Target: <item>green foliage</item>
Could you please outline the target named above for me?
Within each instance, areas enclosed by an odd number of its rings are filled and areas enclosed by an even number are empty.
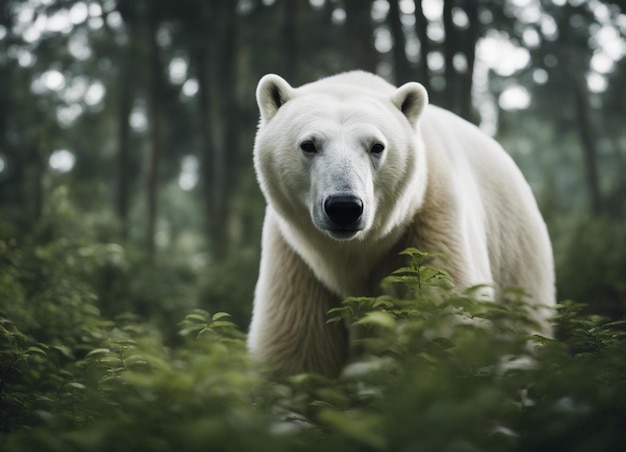
[[[169,316],[169,328],[178,331],[175,339],[144,316],[128,313],[107,315],[101,308],[100,273],[110,265],[132,266],[123,247],[88,243],[78,230],[69,239],[19,240],[7,225],[0,227],[0,448],[4,450],[258,450],[320,450],[544,450],[615,450],[621,447],[622,421],[626,416],[626,322],[584,313],[589,308],[568,301],[560,305],[555,321],[561,340],[521,334],[532,326],[522,292],[511,291],[501,304],[480,301],[481,286],[459,293],[449,290],[448,276],[431,265],[432,255],[407,249],[408,265],[389,276],[384,283],[394,296],[349,298],[329,312],[328,322],[345,321],[357,332],[352,360],[339,380],[306,373],[271,382],[247,357],[244,336],[228,313],[189,308],[186,315]]]
[[[585,218],[568,218],[555,221],[551,228],[554,240],[558,296],[563,299],[585,300],[589,306],[587,312],[600,314],[619,319],[626,316],[626,267],[625,263],[626,249],[626,222],[619,220],[610,220],[606,218]]]

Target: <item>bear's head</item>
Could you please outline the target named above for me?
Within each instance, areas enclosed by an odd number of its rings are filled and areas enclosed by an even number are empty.
[[[408,222],[419,206],[426,183],[426,165],[419,132],[419,119],[428,101],[426,90],[420,84],[411,82],[396,88],[374,75],[361,72],[353,72],[325,79],[294,89],[282,78],[273,74],[263,76],[258,85],[256,95],[260,113],[260,123],[255,142],[254,157],[257,176],[267,202],[290,225],[307,234],[320,234],[335,241],[380,240]]]

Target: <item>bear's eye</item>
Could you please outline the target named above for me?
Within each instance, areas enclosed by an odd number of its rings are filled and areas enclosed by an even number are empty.
[[[304,153],[309,154],[313,154],[317,152],[316,146],[315,146],[314,142],[310,140],[305,140],[307,141],[303,141],[300,145],[300,148]]]
[[[370,153],[375,155],[379,155],[383,152],[385,148],[383,144],[379,143],[375,143],[372,147],[371,146]]]

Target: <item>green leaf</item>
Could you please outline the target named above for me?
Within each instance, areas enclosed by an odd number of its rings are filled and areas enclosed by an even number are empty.
[[[114,357],[104,357],[99,359],[98,358],[98,363],[105,364],[109,366],[109,367],[118,366],[122,366],[122,360],[118,358]]]
[[[143,367],[148,366],[148,362],[143,356],[139,355],[132,355],[124,359],[124,362],[127,367]]]
[[[229,313],[225,312],[216,312],[212,317],[212,321],[214,321],[227,317],[231,317],[231,315]]]
[[[196,323],[179,330],[179,334],[183,336],[189,335],[191,333],[201,329],[206,328],[206,323]]]
[[[107,353],[111,353],[111,349],[110,351],[108,348],[96,348],[96,349],[89,352],[85,357],[88,358],[93,356],[102,355],[106,355]]]
[[[74,375],[70,372],[64,369],[62,369],[59,371],[59,375],[63,376],[65,380],[72,380],[74,379]]]
[[[404,275],[402,274],[410,275],[414,275],[416,276],[420,274],[419,270],[411,267],[402,267],[392,272],[391,275]]]
[[[204,327],[198,332],[196,338],[198,338],[203,335],[207,333],[211,333],[215,334],[215,330],[209,327]]]
[[[52,348],[58,351],[64,356],[69,359],[75,359],[74,355],[71,348],[67,346],[63,345],[54,345],[56,346],[52,346]]]
[[[376,299],[373,305],[373,309],[384,308],[389,309],[393,307],[394,305],[393,300],[391,297],[387,296],[381,296]]]
[[[47,353],[39,347],[35,346],[31,346],[26,349],[26,353],[32,353],[39,354],[43,356],[47,356]]]
[[[343,306],[338,307],[332,308],[328,310],[328,313],[342,312],[350,308]]]
[[[413,284],[418,285],[418,280],[416,276],[408,275],[392,275],[384,278],[380,286],[386,287],[392,284],[403,283],[409,284]]]
[[[401,255],[417,256],[422,257],[428,256],[428,253],[423,252],[413,247],[409,247],[398,253]]]
[[[206,316],[202,314],[192,313],[194,314],[190,314],[186,315],[185,319],[188,320],[195,320],[201,322],[207,322],[207,319],[208,315]]]
[[[330,324],[342,321],[343,319],[344,321],[343,317],[337,316],[338,317],[333,317],[328,319],[325,323],[328,324]]]
[[[211,328],[233,328],[237,326],[233,323],[228,321],[215,321],[210,323]]]
[[[395,327],[396,321],[394,317],[390,314],[386,312],[382,311],[373,311],[367,313],[364,317],[355,322],[355,324],[360,325],[378,326],[387,329],[391,329]]]

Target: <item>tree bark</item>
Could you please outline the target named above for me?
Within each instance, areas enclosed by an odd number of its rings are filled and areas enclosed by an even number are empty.
[[[298,53],[298,37],[297,33],[298,27],[298,14],[299,0],[284,0],[283,9],[284,17],[282,34],[284,49],[284,62],[285,60],[284,75],[286,79],[293,84],[299,84],[297,59]]]
[[[45,148],[47,132],[44,130],[41,135],[41,137],[36,144],[36,148],[34,153],[36,160],[34,164],[33,185],[33,212],[35,221],[39,221],[43,215],[44,205],[44,180],[46,165],[46,160],[43,154],[43,150]]]
[[[418,65],[418,72],[419,82],[425,87],[427,91],[430,91],[430,73],[428,65],[428,56],[431,50],[430,40],[427,33],[428,21],[423,11],[422,0],[414,0],[415,8],[415,31],[420,43],[420,59]]]
[[[595,142],[594,130],[591,117],[591,108],[589,102],[586,81],[582,75],[577,75],[574,79],[576,104],[579,136],[581,143],[583,154],[584,169],[589,199],[590,210],[593,215],[602,215],[602,202],[599,184],[597,161],[597,152]]]
[[[159,165],[162,151],[160,94],[162,85],[161,80],[162,67],[156,35],[158,27],[158,19],[151,14],[147,29],[149,35],[148,50],[148,65],[149,69],[148,74],[149,79],[148,96],[149,136],[150,148],[148,166],[147,209],[147,250],[149,257],[153,257],[155,249],[156,224],[158,216],[158,194],[160,186],[159,173]]]
[[[393,42],[393,49],[392,47],[394,65],[395,81],[398,85],[402,84],[411,80],[411,74],[410,65],[406,55],[406,40],[400,16],[399,0],[388,0],[389,6],[389,20]]]
[[[373,28],[371,16],[372,0],[345,0],[344,5],[346,10],[345,35],[344,43],[345,69],[348,70],[359,69],[371,72],[376,72],[377,64],[378,63],[377,52],[374,45]]]
[[[456,111],[456,72],[453,63],[455,53],[457,47],[456,43],[457,39],[452,18],[452,12],[453,0],[444,0],[443,7],[443,21],[445,36],[444,46],[445,78],[445,106],[452,111]]]
[[[214,38],[212,30],[215,26],[213,15],[207,3],[202,3],[198,12],[200,22],[204,22],[204,27],[198,24],[195,30],[192,53],[197,71],[198,87],[197,97],[199,117],[199,131],[201,139],[200,164],[200,184],[204,206],[207,236],[210,248],[212,248],[214,239],[213,228],[213,214],[214,210],[213,191],[214,157],[213,158],[214,138],[211,111],[211,101],[212,97],[211,90],[212,82],[210,69],[211,51],[210,44]]]
[[[129,185],[129,168],[130,126],[129,122],[133,104],[132,73],[133,71],[131,67],[133,54],[124,62],[125,66],[121,89],[120,93],[118,137],[118,158],[116,211],[121,225],[121,236],[124,241],[127,237],[128,227]]]
[[[115,209],[120,225],[120,235],[123,240],[127,240],[128,230],[128,214],[130,190],[129,184],[130,118],[134,99],[135,83],[135,67],[137,55],[137,49],[136,40],[141,38],[139,31],[139,24],[136,6],[129,2],[122,2],[117,6],[117,10],[121,15],[125,24],[128,35],[128,42],[121,55],[119,66],[121,67],[119,81],[118,132],[117,174],[115,200]],[[104,20],[105,28],[109,39],[114,40],[115,33]]]
[[[479,38],[480,30],[478,6],[478,2],[471,0],[465,2],[466,7],[465,10],[468,17],[468,28],[465,32],[467,36],[464,41],[465,53],[467,64],[467,71],[462,77],[461,84],[462,88],[460,94],[460,112],[461,116],[470,121],[474,122],[474,112],[472,102],[473,74],[475,62],[476,46]]]
[[[238,182],[239,150],[239,120],[236,90],[236,77],[238,21],[236,2],[214,2],[212,12],[215,24],[209,46],[208,77],[209,99],[208,116],[212,151],[207,158],[208,167],[205,168],[205,175],[210,179],[208,185],[210,198],[208,215],[211,248],[214,258],[219,261],[225,258],[228,254],[230,244],[228,227],[231,210],[230,199]]]

